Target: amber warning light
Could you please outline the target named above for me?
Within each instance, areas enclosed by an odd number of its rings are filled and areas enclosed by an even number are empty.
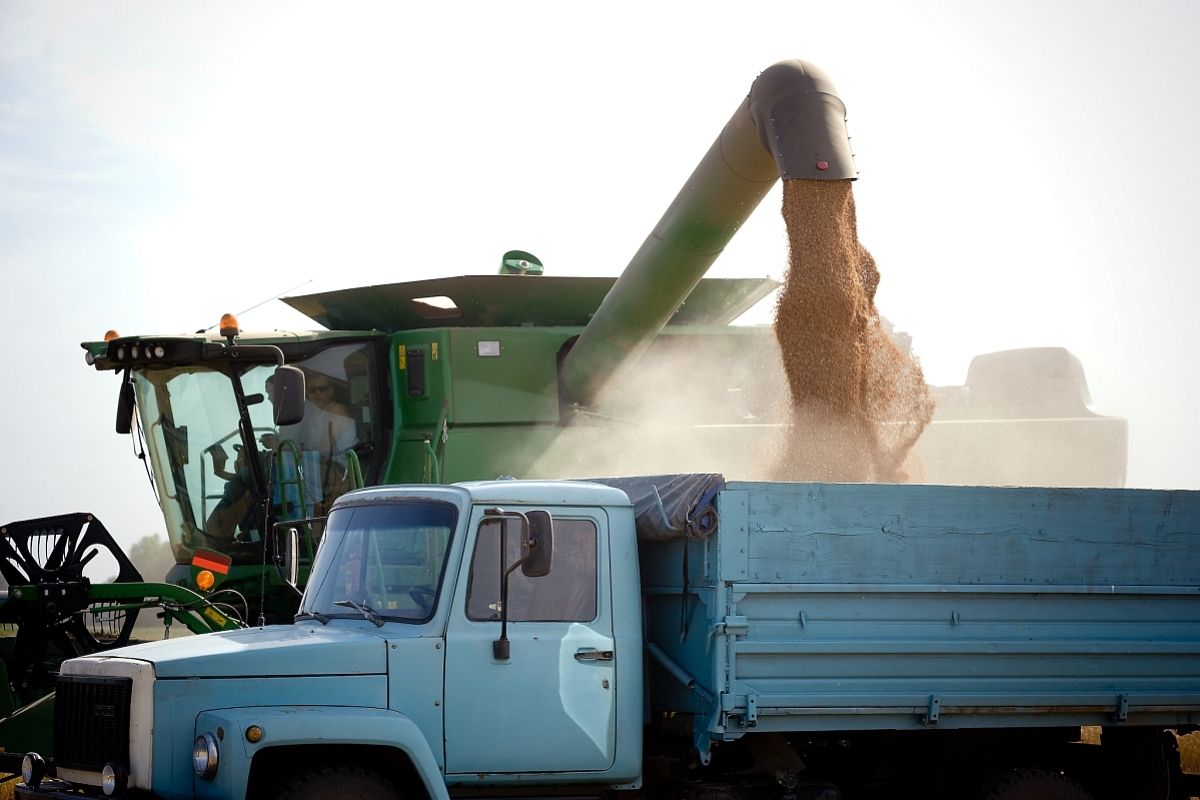
[[[230,556],[212,550],[202,549],[195,549],[191,564],[193,581],[200,590],[206,592],[211,591],[219,581],[218,576],[222,578],[228,574],[232,560]]]
[[[227,313],[222,315],[220,322],[220,335],[226,338],[232,339],[238,335],[239,331],[238,321],[235,315]]]

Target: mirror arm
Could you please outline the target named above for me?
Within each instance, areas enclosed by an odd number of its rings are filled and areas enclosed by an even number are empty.
[[[508,606],[508,595],[509,579],[511,575],[525,560],[524,558],[517,561],[505,571],[501,587],[501,636],[493,642],[493,659],[498,660],[508,660],[510,656],[510,642],[507,636]]]
[[[512,573],[523,564],[530,554],[526,553],[505,570],[501,583],[500,594],[501,634],[499,638],[493,641],[493,659],[500,661],[510,660],[510,642],[507,636],[509,579]],[[528,541],[529,525],[528,519],[522,512],[506,511],[498,507],[484,510],[485,517],[517,519],[521,520],[523,531],[522,541]],[[500,540],[500,558],[503,565],[507,552],[507,526],[501,523]]]

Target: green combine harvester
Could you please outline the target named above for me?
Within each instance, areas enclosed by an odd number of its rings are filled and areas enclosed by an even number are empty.
[[[531,478],[717,471],[749,480],[766,476],[789,421],[788,394],[772,329],[730,324],[778,286],[769,279],[706,279],[704,273],[779,177],[805,178],[805,165],[821,163],[821,178],[853,179],[856,175],[844,128],[845,112],[823,74],[798,61],[767,69],[619,278],[554,277],[526,251],[506,253],[499,274],[478,274],[356,288],[284,299],[327,331],[246,333],[230,318],[213,334],[116,336],[83,344],[89,365],[119,377],[117,432],[132,434],[148,464],[176,564],[162,584],[144,583],[96,519],[79,515],[8,525],[1,567],[11,589],[0,615],[20,627],[5,658],[10,716],[0,726],[0,746],[47,753],[45,715],[36,702],[49,691],[58,659],[127,643],[135,611],[151,608],[197,632],[246,623],[289,621],[299,599],[277,568],[287,547],[300,548],[300,583],[319,543],[322,516],[334,498],[355,487],[392,483],[442,483],[507,476]],[[1091,414],[1079,363],[1067,351],[1051,348],[980,356],[966,386],[935,389],[942,410],[917,447],[928,483],[1120,486],[1125,479],[1125,421]],[[115,584],[99,585],[82,578],[82,567],[94,549],[107,548],[122,566]],[[83,635],[86,624],[108,623],[106,635]],[[1048,475],[1049,464],[1066,465],[1067,473]],[[772,141],[759,132],[779,121]],[[42,538],[49,544],[39,556],[31,548]]]

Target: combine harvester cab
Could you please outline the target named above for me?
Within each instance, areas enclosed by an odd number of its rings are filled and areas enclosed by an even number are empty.
[[[235,599],[249,621],[290,621],[300,598],[281,578],[274,564],[284,537],[283,524],[297,528],[307,567],[320,534],[320,519],[335,498],[346,491],[381,479],[388,449],[391,404],[386,400],[386,356],[379,333],[358,331],[239,336],[236,319],[227,318],[220,335],[164,336],[113,336],[102,342],[85,343],[88,361],[98,369],[115,371],[121,378],[116,430],[133,434],[149,468],[176,562],[166,582]]]

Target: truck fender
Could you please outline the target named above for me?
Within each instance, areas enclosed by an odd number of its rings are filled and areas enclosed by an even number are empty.
[[[245,790],[249,776],[250,765],[257,753],[270,748],[285,748],[290,746],[357,745],[388,747],[404,752],[410,759],[431,800],[449,800],[448,793],[436,758],[421,728],[406,715],[389,709],[321,706],[269,706],[206,711],[197,716],[196,736],[221,729],[225,734],[227,756],[221,760],[225,775],[217,775],[220,782]],[[256,744],[248,740],[246,732],[253,725],[262,730],[262,737]]]

